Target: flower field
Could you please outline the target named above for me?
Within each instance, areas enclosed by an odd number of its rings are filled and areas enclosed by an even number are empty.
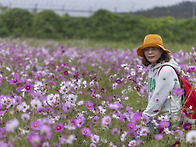
[[[116,49],[108,47],[87,48],[83,47],[66,46],[47,41],[38,47],[31,46],[28,42],[20,42],[16,40],[2,39],[0,45],[0,119],[0,146],[8,147],[13,146],[51,147],[56,146],[71,146],[75,147],[82,146],[97,147],[95,146],[107,147],[162,146],[192,146],[196,145],[196,126],[186,121],[182,114],[180,122],[170,122],[168,118],[160,115],[157,119],[150,119],[142,113],[146,106],[148,101],[147,88],[147,77],[148,67],[144,67],[136,53],[136,49]],[[180,51],[170,54],[179,64],[183,72],[182,75],[196,88],[196,78],[195,74],[196,68],[196,51],[193,46],[191,52]]]

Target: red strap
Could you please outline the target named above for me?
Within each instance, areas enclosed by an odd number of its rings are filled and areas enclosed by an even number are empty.
[[[162,65],[158,72],[158,76],[161,70],[164,66],[168,66],[172,67],[178,76],[179,76],[179,75],[174,67],[168,64],[164,64],[163,67]]]

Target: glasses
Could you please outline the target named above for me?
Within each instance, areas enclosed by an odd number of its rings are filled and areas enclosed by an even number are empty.
[[[161,48],[157,47],[149,47],[147,48],[146,49],[145,47],[144,52],[150,52],[148,51],[154,52],[158,50],[159,49]]]

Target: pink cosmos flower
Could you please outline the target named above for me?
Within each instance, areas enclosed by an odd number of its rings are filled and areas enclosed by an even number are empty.
[[[132,121],[134,124],[139,123],[140,119],[141,121],[142,113],[141,112],[137,112],[133,115],[132,120]]]
[[[0,128],[0,138],[2,138],[6,137],[7,133],[5,127],[1,127],[3,128]]]
[[[112,131],[112,135],[119,135],[120,134],[120,130],[116,129],[118,128],[113,128]]]
[[[161,121],[159,124],[160,127],[162,128],[166,128],[170,126],[170,122],[166,121]]]
[[[50,125],[42,125],[42,127],[40,129],[40,135],[41,135],[43,139],[47,140],[48,138],[50,140],[52,137],[53,133]]]
[[[7,132],[14,132],[19,126],[19,121],[15,118],[11,120],[10,120],[5,124],[5,128]]]
[[[24,84],[23,88],[24,87],[26,91],[31,92],[33,88],[33,85],[29,83],[28,83]]]
[[[40,122],[38,121],[33,121],[31,124],[31,128],[34,130],[40,130],[40,129],[42,126]]]
[[[28,136],[28,141],[31,147],[36,147],[34,146],[38,147],[41,147],[42,143],[42,139],[40,135],[34,132],[31,132]]]
[[[154,137],[155,140],[161,140],[163,138],[163,134],[155,134]]]
[[[148,133],[150,133],[150,131],[148,127],[141,127],[140,131],[139,132],[140,136],[147,136]]]
[[[108,114],[106,117],[105,115],[102,119],[102,124],[107,125],[111,123],[111,118]]]
[[[88,128],[85,127],[81,129],[81,133],[84,135],[89,136],[91,134],[91,130]]]
[[[176,96],[180,96],[184,95],[184,89],[180,88],[175,88],[173,91],[174,95]]]
[[[188,73],[193,72],[196,70],[196,68],[195,67],[191,67],[189,68],[188,68],[187,72],[190,72]]]
[[[131,140],[128,145],[128,147],[135,147],[137,144],[136,140]]]
[[[128,129],[134,131],[138,130],[137,129],[136,125],[132,123],[128,123],[127,126]]]
[[[59,123],[53,126],[55,132],[60,132],[64,130],[64,125],[61,123]]]
[[[90,101],[89,101],[86,103],[85,104],[87,108],[87,109],[92,110],[94,109],[94,104]]]

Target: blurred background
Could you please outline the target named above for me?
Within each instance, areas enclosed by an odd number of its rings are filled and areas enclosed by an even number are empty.
[[[142,43],[144,38],[147,34],[154,33],[161,35],[164,39],[164,41],[173,44],[187,44],[190,46],[195,46],[196,42],[196,23],[195,14],[196,0],[136,0],[69,0],[4,0],[0,0],[0,37],[27,38],[49,39],[62,40],[90,40],[104,42],[102,41],[117,42],[121,42],[129,44],[132,43],[136,46]]]
[[[27,1],[21,0],[0,0],[0,4],[10,9],[13,8],[19,8],[26,9],[30,11],[35,11],[39,12],[46,9],[49,9],[54,11],[60,15],[68,14],[71,16],[83,16],[87,17],[93,15],[93,13],[100,9],[103,9],[108,10],[112,12],[119,13],[127,13],[145,10],[151,9],[155,7],[168,7],[174,5],[178,5],[179,3],[186,2],[192,2],[189,0],[138,0],[88,0],[40,0],[25,0]],[[196,0],[192,0],[193,3]]]

